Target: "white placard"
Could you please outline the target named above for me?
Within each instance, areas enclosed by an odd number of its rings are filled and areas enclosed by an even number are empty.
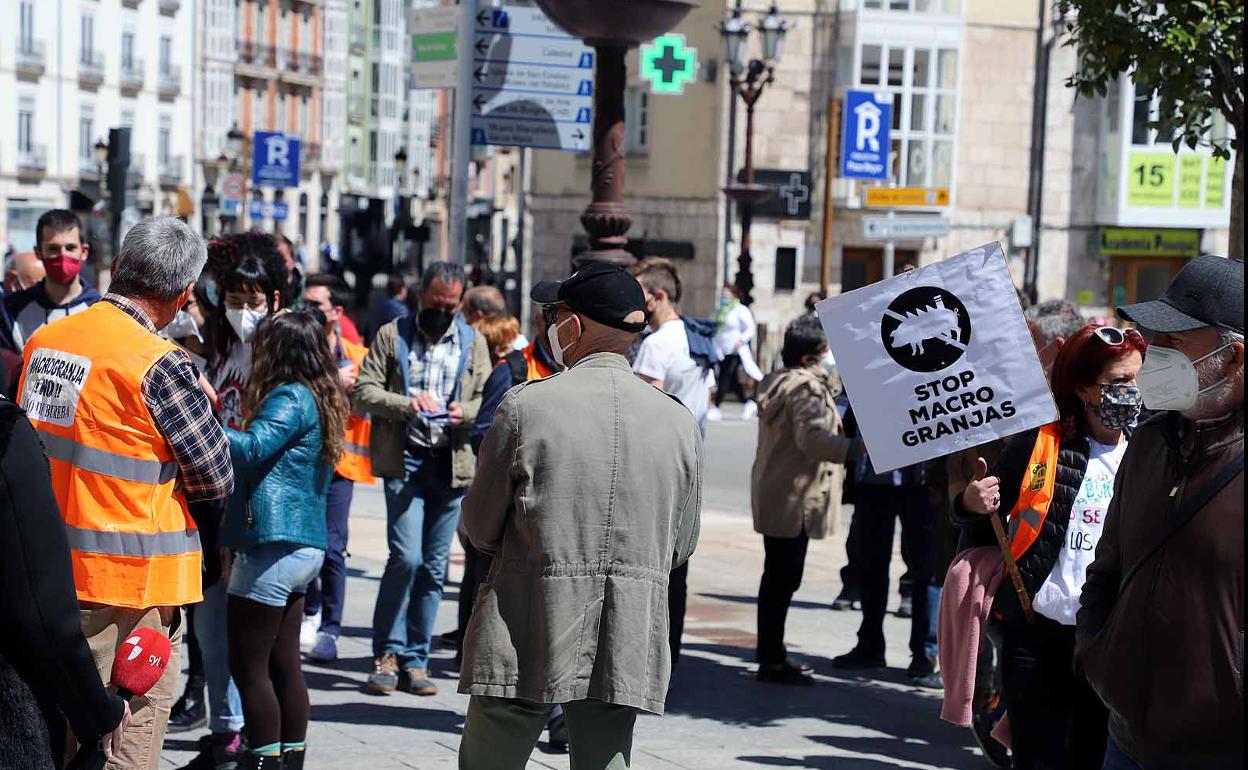
[[[941,456],[1056,421],[1057,412],[999,244],[994,243],[821,302],[816,306],[876,472],[883,472]]]

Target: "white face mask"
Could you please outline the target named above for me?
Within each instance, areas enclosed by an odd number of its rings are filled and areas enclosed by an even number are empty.
[[[1145,408],[1156,411],[1174,411],[1185,412],[1195,407],[1200,395],[1222,384],[1225,378],[1205,388],[1200,388],[1199,376],[1195,365],[1229,347],[1224,345],[1193,361],[1179,350],[1151,344],[1147,349],[1144,361],[1136,376]]]
[[[202,342],[202,337],[194,320],[185,310],[179,310],[173,321],[160,332],[167,339],[175,340],[185,338],[194,338]]]
[[[565,365],[563,354],[574,342],[566,346],[561,346],[559,338],[558,331],[562,326],[575,318],[575,315],[565,320],[561,323],[551,326],[547,330],[547,338],[552,356],[559,367],[564,369]]]
[[[254,335],[257,326],[266,316],[266,312],[243,308],[241,309],[226,309],[226,316],[227,320],[239,338],[244,343],[249,343]]]
[[[835,374],[837,369],[836,360],[830,349],[824,354],[819,363],[822,369],[829,375]]]

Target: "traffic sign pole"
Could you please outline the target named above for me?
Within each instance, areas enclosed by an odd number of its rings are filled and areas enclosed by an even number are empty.
[[[883,264],[883,279],[887,279],[893,277],[895,272],[895,243],[891,235],[884,245]],[[887,211],[886,216],[891,222],[895,217],[895,209],[891,207]]]
[[[457,51],[459,59],[455,97],[451,203],[449,221],[449,254],[443,256],[450,261],[461,264],[466,264],[465,243],[467,209],[469,160],[471,152],[471,135],[473,84],[473,53],[474,19],[477,4],[476,0],[459,0],[460,16],[457,33]]]

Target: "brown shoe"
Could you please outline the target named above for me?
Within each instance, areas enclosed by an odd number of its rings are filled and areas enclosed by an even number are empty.
[[[399,683],[399,688],[411,694],[421,696],[435,696],[438,692],[437,686],[430,680],[428,670],[424,668],[404,668]]]
[[[375,659],[374,668],[365,686],[366,691],[376,694],[388,695],[394,692],[399,682],[399,670],[397,658],[394,653],[384,653],[383,655]]]

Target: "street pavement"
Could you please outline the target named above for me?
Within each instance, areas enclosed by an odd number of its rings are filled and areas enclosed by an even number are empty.
[[[795,597],[786,630],[790,652],[815,667],[818,683],[811,688],[761,684],[754,677],[755,601],[763,559],[761,538],[753,532],[749,509],[749,471],[753,458],[756,424],[732,419],[710,424],[701,541],[691,563],[689,603],[683,656],[673,675],[665,716],[638,719],[633,758],[637,770],[735,770],[739,768],[796,768],[861,770],[987,767],[968,732],[939,721],[940,694],[913,687],[906,678],[908,621],[890,615],[885,622],[889,669],[860,676],[832,670],[829,659],[852,648],[860,613],[832,611],[829,605],[840,589],[838,570],[844,565],[848,510],[835,538],[811,542],[802,588]],[[457,694],[452,650],[440,648],[431,666],[440,694],[425,699],[400,692],[387,697],[367,695],[361,689],[371,667],[370,619],[386,554],[384,505],[380,487],[357,486],[351,524],[348,596],[338,664],[304,664],[312,702],[308,764],[311,770],[454,769],[468,698]],[[455,628],[457,587],[463,557],[457,550],[437,625],[438,634]],[[162,757],[166,767],[180,767],[192,758],[200,732],[168,736]],[[527,768],[569,769],[568,755],[552,751],[543,737]],[[897,603],[895,585],[903,569],[899,555],[894,560],[892,602]]]

